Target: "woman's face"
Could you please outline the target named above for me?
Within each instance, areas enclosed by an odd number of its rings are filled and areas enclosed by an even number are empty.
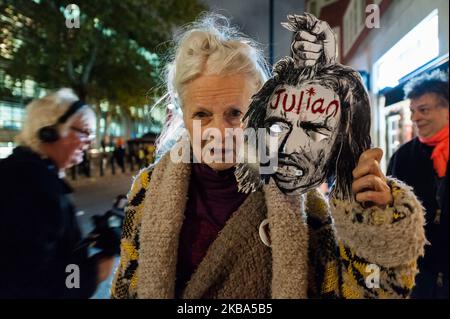
[[[91,111],[89,111],[90,116],[76,116],[70,124],[66,132],[62,133],[60,138],[55,142],[42,144],[41,148],[44,153],[55,162],[59,169],[65,169],[75,165],[80,164],[83,160],[83,154],[89,147],[95,137],[95,114]]]
[[[336,140],[341,113],[339,98],[335,92],[312,81],[310,84],[304,84],[300,87],[281,85],[275,89],[269,100],[265,122],[267,140],[269,135],[278,137],[279,146],[278,157],[278,164],[274,178],[275,182],[283,192],[291,194],[301,193],[323,182],[325,167],[329,160],[333,146]]]
[[[183,115],[185,126],[189,132],[194,155],[196,159],[216,170],[226,170],[235,164],[238,146],[236,142],[240,140],[232,136],[229,129],[242,128],[241,119],[246,112],[250,103],[250,99],[257,89],[253,81],[248,76],[240,74],[230,75],[202,75],[185,85],[183,98]]]

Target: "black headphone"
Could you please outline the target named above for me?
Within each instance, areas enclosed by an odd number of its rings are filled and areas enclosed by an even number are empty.
[[[56,142],[60,137],[59,133],[58,128],[61,124],[63,124],[73,115],[84,106],[87,105],[83,102],[79,100],[71,104],[67,111],[61,116],[58,119],[53,125],[46,126],[39,129],[38,134],[39,139],[44,143],[49,143]]]

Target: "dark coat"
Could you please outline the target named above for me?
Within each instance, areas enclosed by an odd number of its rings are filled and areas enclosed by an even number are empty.
[[[433,167],[433,163],[431,159],[431,155],[433,148],[422,143],[416,138],[400,147],[390,160],[387,173],[403,181],[414,188],[414,192],[422,202],[426,212],[426,227],[425,225],[426,236],[431,245],[427,245],[425,249],[425,256],[419,260],[419,265],[420,273],[416,278],[416,286],[412,294],[413,298],[449,298],[448,280],[449,272],[449,221],[448,217],[449,211],[449,190],[448,186],[449,174],[450,169],[447,162],[447,169],[446,176],[442,178],[438,178]]]
[[[41,157],[27,148],[19,147],[14,150],[12,155],[0,162],[0,241],[3,247],[0,259],[0,298],[88,298],[95,292],[97,281],[96,263],[93,258],[88,258],[86,248],[75,250],[81,238],[80,230],[76,220],[75,211],[68,194],[73,190],[58,176],[58,170],[52,162]],[[80,287],[70,289],[66,288],[66,279],[69,275],[74,274],[73,270],[66,272],[66,266],[73,263],[80,267]]]

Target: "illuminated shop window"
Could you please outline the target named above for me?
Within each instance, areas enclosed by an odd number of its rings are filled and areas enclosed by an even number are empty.
[[[387,87],[394,87],[398,85],[401,78],[425,64],[439,55],[438,16],[438,10],[435,9],[423,20],[409,32],[388,51],[374,64],[375,80],[375,93]]]

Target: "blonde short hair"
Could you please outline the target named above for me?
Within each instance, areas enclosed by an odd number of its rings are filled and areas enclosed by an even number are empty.
[[[30,148],[34,151],[40,153],[40,150],[42,142],[39,138],[38,133],[41,128],[55,124],[59,117],[63,115],[67,111],[71,104],[79,99],[72,89],[66,88],[62,88],[55,92],[38,99],[31,101],[26,107],[26,115],[22,131],[18,135],[16,138],[16,143],[21,146],[25,146]],[[95,118],[95,114],[91,108],[87,106],[83,106],[76,114],[68,119],[68,121],[59,127],[61,136],[65,134],[68,128],[75,119],[84,118],[87,120]]]

